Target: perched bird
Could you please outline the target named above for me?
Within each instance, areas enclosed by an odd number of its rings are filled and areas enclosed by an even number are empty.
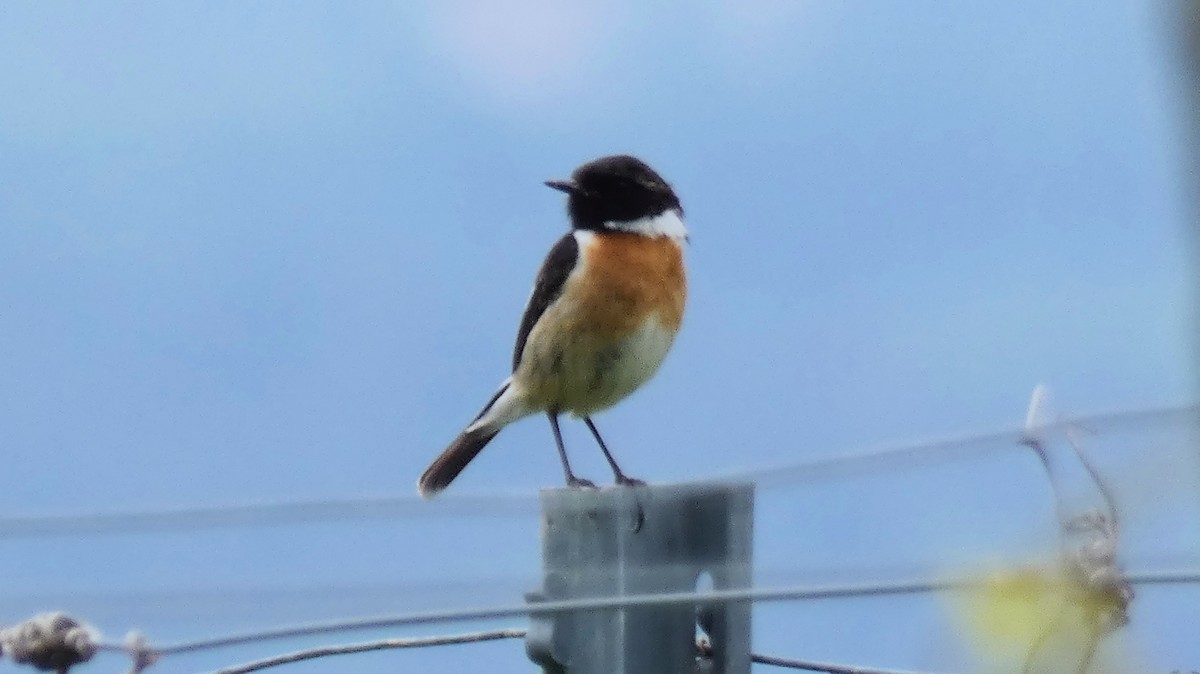
[[[643,161],[628,155],[602,157],[578,167],[569,180],[550,180],[544,184],[567,194],[571,231],[552,247],[539,272],[519,328],[514,349],[512,375],[503,382],[479,414],[424,472],[417,485],[421,495],[429,497],[444,489],[506,425],[538,412],[548,416],[568,486],[594,486],[572,473],[557,420],[565,412],[582,419],[598,443],[619,484],[640,484],[620,470],[590,416],[614,405],[650,379],[662,363],[680,326],[687,293],[682,248],[687,236],[681,203],[669,184]]]

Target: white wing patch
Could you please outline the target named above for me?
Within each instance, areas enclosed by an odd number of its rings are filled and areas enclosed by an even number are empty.
[[[511,423],[531,414],[532,412],[525,403],[518,387],[514,385],[511,377],[500,385],[506,387],[503,393],[481,414],[480,418],[471,424],[464,432],[469,432],[486,427],[498,430]]]
[[[591,243],[596,235],[592,232],[588,230],[576,229],[572,231],[572,233],[579,247],[579,259],[582,260],[584,256],[583,252]],[[577,264],[576,269],[577,269],[582,265]],[[571,273],[575,273],[574,269]]]

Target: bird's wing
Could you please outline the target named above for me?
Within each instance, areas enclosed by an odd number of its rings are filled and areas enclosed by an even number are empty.
[[[534,326],[547,309],[561,294],[567,278],[575,267],[579,256],[579,244],[573,233],[568,233],[551,248],[540,270],[520,324],[514,349],[513,362],[513,372],[519,366],[528,337]]]

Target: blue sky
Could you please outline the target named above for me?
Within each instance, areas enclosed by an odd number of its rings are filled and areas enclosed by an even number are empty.
[[[540,185],[603,153],[639,154],[673,182],[689,214],[691,295],[684,330],[658,379],[597,421],[630,474],[659,482],[726,474],[947,434],[1017,425],[1034,383],[1049,382],[1066,411],[1183,404],[1196,400],[1191,243],[1186,227],[1182,89],[1169,38],[1167,7],[1155,2],[715,2],[691,9],[626,2],[590,6],[518,0],[510,3],[7,4],[0,16],[0,380],[0,416],[7,469],[0,472],[0,514],[90,512],[412,494],[416,477],[504,378],[516,325],[538,264],[566,224],[562,197]],[[154,641],[311,619],[516,600],[537,581],[537,518],[435,515],[279,528],[0,540],[0,624],[57,601],[88,615],[113,637],[138,626]],[[758,565],[793,582],[1022,557],[1046,547],[1051,512],[1032,457],[1012,456],[896,475],[773,488],[759,501]],[[970,659],[935,600],[763,607],[755,640],[766,651],[895,667],[961,670]],[[1134,510],[1136,554],[1196,562],[1195,487],[1181,451],[1187,424],[1175,419],[1098,439]],[[531,419],[507,430],[446,495],[532,493],[561,479],[547,425]],[[1163,671],[1200,665],[1200,648],[1176,626],[1196,588],[1166,596],[1148,591],[1126,639],[1131,650]],[[363,656],[363,671],[487,662],[500,671],[529,671],[520,646],[498,644],[433,653]],[[569,423],[565,438],[582,474],[607,477],[583,427]],[[273,648],[163,662],[164,671],[195,671]]]

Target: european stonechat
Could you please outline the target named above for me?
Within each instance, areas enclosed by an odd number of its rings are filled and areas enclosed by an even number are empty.
[[[619,484],[640,484],[620,470],[590,416],[614,405],[650,379],[662,363],[680,326],[687,294],[682,245],[688,239],[681,204],[670,184],[638,158],[620,155],[600,158],[578,167],[569,180],[550,180],[544,184],[567,194],[571,230],[552,247],[538,274],[517,333],[511,373],[468,427],[438,456],[419,479],[419,494],[429,497],[444,489],[506,425],[538,412],[548,416],[568,486],[594,486],[575,475],[569,464],[558,423],[561,412],[581,418],[597,441]]]

